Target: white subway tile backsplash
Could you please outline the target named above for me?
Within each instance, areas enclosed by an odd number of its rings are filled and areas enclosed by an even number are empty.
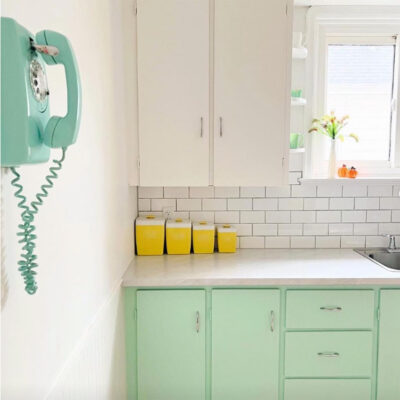
[[[367,186],[365,185],[361,185],[357,183],[353,183],[355,184],[345,184],[343,187],[343,197],[363,197],[367,196]]]
[[[228,199],[228,210],[252,210],[253,208],[253,200],[250,198],[246,198],[244,199]]]
[[[235,224],[240,222],[240,215],[238,211],[216,211],[215,214],[215,223],[235,223]]]
[[[346,222],[357,223],[366,222],[367,212],[365,211],[358,210],[356,211],[342,211],[342,222]]]
[[[167,208],[173,211],[176,211],[176,200],[174,199],[151,199],[151,211],[163,211]]]
[[[302,235],[303,233],[303,225],[301,224],[279,224],[278,227],[278,235],[281,236],[289,236]]]
[[[202,204],[200,199],[177,199],[177,210],[180,211],[200,211],[202,208]]]
[[[377,197],[392,196],[392,192],[393,188],[392,185],[369,185],[368,188],[368,196],[373,197]]]
[[[279,201],[278,206],[279,210],[302,210],[304,202],[303,198],[280,198]]]
[[[139,198],[163,198],[163,187],[139,187],[138,194]]]
[[[253,199],[253,209],[256,210],[277,210],[278,208],[278,200],[276,199],[271,199],[267,198],[269,199]]]
[[[333,210],[350,210],[354,209],[354,198],[330,198],[330,209]]]
[[[283,197],[290,197],[291,192],[290,187],[291,186],[284,186],[282,187],[267,187],[266,190],[266,197],[278,197],[276,198]]]
[[[264,223],[265,221],[265,212],[263,211],[241,211],[240,214],[240,222],[243,223]]]
[[[310,248],[315,248],[315,237],[309,236],[292,236],[291,239],[290,247],[293,248],[297,249]]]
[[[360,248],[365,247],[365,236],[342,236],[341,239],[341,247],[344,248]]]
[[[315,211],[291,211],[291,222],[294,223],[312,223],[316,222],[316,215]]]
[[[393,210],[400,209],[400,197],[384,197],[380,198],[380,208],[383,209],[391,209]]]
[[[265,214],[265,221],[268,223],[290,223],[290,211],[266,211]]]
[[[208,211],[227,210],[227,200],[225,199],[203,199],[202,202],[203,210]]]
[[[367,213],[367,222],[390,222],[391,220],[391,215],[392,211],[388,210],[368,210]]]
[[[215,187],[214,190],[214,197],[217,198],[238,198],[239,196],[239,187]]]
[[[317,211],[316,215],[317,217],[317,222],[320,223],[330,223],[341,222],[341,211]]]
[[[327,235],[328,235],[328,224],[304,224],[303,231],[303,235],[308,236]]]
[[[239,238],[240,248],[249,249],[264,248],[264,237],[248,236],[244,236]]]
[[[164,198],[171,198],[175,199],[182,198],[188,198],[189,196],[189,188],[187,187],[164,187]]]
[[[379,198],[375,198],[371,197],[372,198],[356,198],[355,201],[355,208],[358,209],[379,209]]]
[[[240,197],[251,198],[255,198],[259,197],[264,198],[265,196],[265,187],[240,187]]]
[[[210,186],[205,186],[207,187],[190,187],[189,190],[189,197],[192,198],[213,198],[214,196],[214,187]]]
[[[374,223],[357,223],[355,224],[354,225],[354,235],[377,235],[378,233],[378,224]]]
[[[265,248],[275,249],[284,248],[289,248],[290,246],[290,237],[288,236],[280,236],[282,237],[276,236],[269,236],[265,237]]]
[[[315,185],[303,184],[301,185],[293,186],[292,189],[292,197],[316,197],[316,191],[317,189]]]
[[[276,224],[254,224],[253,227],[253,235],[256,236],[276,236],[278,233],[278,225]]]
[[[340,241],[340,236],[318,236],[320,237],[316,237],[316,248],[340,248],[341,240]]]
[[[329,208],[329,199],[327,198],[307,198],[305,199],[304,200],[304,210],[328,210]]]
[[[319,185],[317,188],[317,196],[320,197],[330,197],[328,198],[335,197],[342,197],[343,189],[342,185],[340,185],[335,183],[333,184],[327,184]]]
[[[218,224],[228,223],[236,226],[238,233],[238,246],[245,248],[342,248],[387,246],[387,239],[380,236],[387,233],[400,235],[400,185],[386,184],[374,184],[368,185],[363,182],[327,182],[317,186],[309,182],[301,184],[297,181],[302,175],[301,169],[297,172],[290,172],[290,186],[280,187],[138,187],[138,210],[140,215],[154,214],[174,217],[189,218],[195,222],[204,220]],[[295,157],[294,166],[302,158]]]
[[[341,223],[338,223],[334,224],[329,224],[329,235],[353,235],[353,224]]]

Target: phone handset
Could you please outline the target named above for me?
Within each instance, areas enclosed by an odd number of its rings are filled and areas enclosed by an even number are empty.
[[[72,48],[68,39],[60,33],[49,30],[44,30],[36,34],[36,50],[40,52],[47,65],[63,64],[65,71],[67,90],[67,113],[65,117],[53,116],[48,121],[43,134],[43,140],[46,145],[52,148],[66,147],[76,142],[80,122],[81,110],[81,88],[78,67]]]

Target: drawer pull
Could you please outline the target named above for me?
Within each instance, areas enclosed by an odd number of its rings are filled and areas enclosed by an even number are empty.
[[[200,327],[200,314],[198,310],[196,313],[196,332],[199,333]]]
[[[275,326],[275,314],[273,310],[271,310],[270,315],[270,331],[273,332],[274,332]]]
[[[319,351],[318,356],[323,357],[334,358],[339,357],[340,354],[337,352],[320,352]]]
[[[323,306],[319,308],[322,310],[325,311],[342,311],[342,307],[336,306]]]

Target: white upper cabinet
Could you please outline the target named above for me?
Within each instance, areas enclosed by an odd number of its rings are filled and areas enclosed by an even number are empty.
[[[287,176],[287,163],[289,150],[289,129],[291,45],[291,7],[287,8],[287,0],[215,0],[215,27],[214,132],[214,185],[219,186],[260,186],[271,185],[278,186],[285,183]]]
[[[140,186],[158,186],[209,185],[209,5],[209,0],[138,0],[137,40],[138,52],[139,153],[140,157]]]

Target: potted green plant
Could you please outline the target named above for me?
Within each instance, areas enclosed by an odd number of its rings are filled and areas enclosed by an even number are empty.
[[[342,142],[344,141],[345,137],[350,137],[357,142],[360,141],[358,137],[355,133],[351,133],[346,135],[340,133],[342,130],[348,123],[349,116],[347,115],[338,120],[333,111],[329,114],[325,115],[319,119],[314,119],[312,122],[312,126],[309,130],[309,133],[318,133],[326,136],[331,139],[330,155],[329,159],[328,174],[329,179],[333,179],[336,177],[337,167],[337,146],[338,140]]]

